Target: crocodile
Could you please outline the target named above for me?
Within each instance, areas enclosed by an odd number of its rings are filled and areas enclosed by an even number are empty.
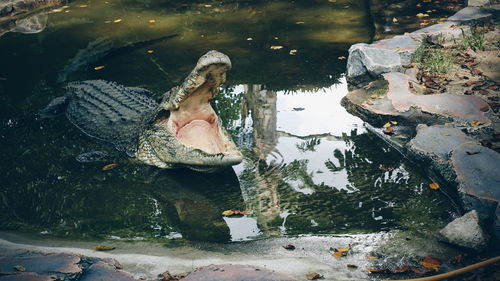
[[[196,171],[213,172],[240,163],[244,158],[223,126],[218,116],[211,105],[220,85],[225,82],[227,72],[231,67],[231,61],[225,54],[212,50],[201,56],[196,65],[180,86],[175,87],[163,94],[159,103],[154,98],[155,94],[145,89],[120,85],[114,82],[102,80],[93,80],[70,82],[64,87],[66,94],[53,100],[47,107],[40,111],[40,115],[46,117],[64,113],[71,123],[89,136],[112,145],[119,151],[144,163],[162,168],[171,168],[186,167]]]

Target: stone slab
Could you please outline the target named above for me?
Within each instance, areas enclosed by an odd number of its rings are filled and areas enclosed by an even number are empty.
[[[369,75],[373,77],[376,77],[383,73],[394,71],[402,71],[401,58],[396,52],[387,49],[374,47],[364,43],[359,43],[350,47],[349,52],[349,56],[347,64],[347,78],[351,80],[362,76]]]
[[[451,126],[437,125],[433,126],[419,125],[417,128],[417,135],[409,143],[408,147],[412,152],[433,160],[439,162],[444,162],[448,160],[452,151],[461,144],[469,142],[476,143],[474,139],[468,136],[459,129]]]
[[[500,199],[500,154],[488,148],[472,143],[464,143],[456,148],[452,155],[451,159],[453,167],[457,175],[458,191],[473,196],[480,199],[498,203]]]
[[[391,100],[393,106],[397,111],[402,112],[408,111],[412,108],[418,108],[424,112],[437,115],[453,118],[455,121],[464,123],[469,122],[474,122],[478,121],[487,126],[492,122],[487,118],[485,113],[490,110],[489,105],[483,100],[474,96],[462,96],[450,94],[417,95],[412,93],[409,87],[409,82],[414,80],[402,73],[396,72],[382,74],[389,83],[387,95],[388,99]]]
[[[448,21],[457,22],[463,22],[461,23],[472,21],[478,21],[485,20],[491,17],[493,15],[492,14],[478,7],[466,7],[456,13],[452,16],[448,18]]]
[[[421,43],[410,36],[404,35],[400,35],[389,39],[379,40],[370,45],[372,46],[389,50],[396,52],[400,56],[402,65],[407,65],[411,63],[411,56],[419,46]]]
[[[225,264],[223,265],[211,265],[199,268],[194,271],[186,277],[180,280],[183,281],[279,281],[291,281],[296,279],[288,275],[279,273],[266,269],[248,265],[239,265]]]
[[[44,254],[38,253],[26,252],[22,254],[14,256],[8,256],[0,257],[0,272],[17,272],[13,267],[17,265],[21,265],[26,268],[26,272],[35,272],[41,274],[48,274],[53,272],[70,273],[77,273],[81,271],[81,268],[77,265],[80,261],[80,257],[72,254]]]
[[[138,281],[138,279],[134,279],[131,274],[121,271],[117,270],[116,268],[109,264],[102,262],[98,262],[91,265],[85,272],[84,276],[78,281],[107,281],[111,280],[116,281]]]

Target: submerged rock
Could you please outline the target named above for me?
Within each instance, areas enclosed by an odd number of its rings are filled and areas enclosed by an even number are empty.
[[[448,224],[448,225],[439,232],[443,241],[459,246],[468,248],[473,249],[478,251],[482,250],[487,246],[488,242],[488,238],[483,231],[479,223],[479,217],[476,211],[473,210],[461,217],[456,219]]]

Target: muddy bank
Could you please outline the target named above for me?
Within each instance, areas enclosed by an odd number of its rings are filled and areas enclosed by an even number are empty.
[[[500,237],[500,177],[496,171],[500,163],[499,149],[500,145],[499,84],[499,69],[497,61],[500,53],[498,42],[499,38],[498,17],[499,4],[488,1],[470,1],[469,6],[459,11],[445,22],[369,44],[354,44],[349,51],[347,77],[351,92],[341,101],[348,111],[369,123],[368,128],[412,161],[428,169],[431,176],[448,192],[458,197],[464,213],[473,210],[477,211],[481,225],[497,242]]]

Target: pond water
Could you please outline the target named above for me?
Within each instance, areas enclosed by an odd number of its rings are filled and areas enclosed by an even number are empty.
[[[358,42],[370,42],[376,36],[368,1],[247,1],[194,2],[182,5],[182,1],[128,0],[88,1],[73,1],[67,6],[37,16],[43,30],[34,34],[21,33],[22,27],[0,36],[0,207],[0,230],[34,233],[46,237],[64,237],[74,239],[97,239],[102,238],[164,241],[238,241],[306,234],[372,233],[397,229],[423,232],[443,226],[453,214],[452,202],[440,191],[427,188],[431,180],[394,150],[365,129],[362,121],[346,112],[339,103],[348,90],[344,76],[348,46]],[[129,86],[143,87],[160,94],[180,83],[191,70],[199,56],[212,49],[226,53],[232,59],[233,67],[216,101],[220,116],[246,158],[241,164],[216,174],[202,174],[186,170],[161,170],[118,157],[114,160],[91,163],[78,163],[74,156],[94,150],[112,150],[94,142],[63,118],[41,119],[35,114],[55,97],[62,95],[61,86],[70,81],[90,79],[105,79]],[[254,213],[239,217],[223,217],[222,212],[229,209],[249,210]],[[103,172],[102,167],[111,163],[119,164],[115,169]]]

